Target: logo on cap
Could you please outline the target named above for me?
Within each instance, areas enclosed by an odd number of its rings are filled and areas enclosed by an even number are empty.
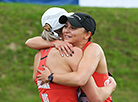
[[[74,18],[71,14],[69,17],[70,18]]]
[[[77,15],[75,13],[74,16],[78,18],[80,20],[82,19]]]

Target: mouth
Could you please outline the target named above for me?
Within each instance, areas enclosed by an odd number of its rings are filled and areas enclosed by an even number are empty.
[[[67,35],[63,36],[66,38],[64,39],[68,39],[73,38],[71,36]]]

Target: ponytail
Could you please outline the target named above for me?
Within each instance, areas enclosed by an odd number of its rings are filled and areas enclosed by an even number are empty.
[[[48,41],[59,40],[60,40],[60,37],[56,36],[52,33],[54,33],[52,30],[51,26],[49,24],[45,24],[43,27],[44,30],[43,31],[41,35],[42,38]]]

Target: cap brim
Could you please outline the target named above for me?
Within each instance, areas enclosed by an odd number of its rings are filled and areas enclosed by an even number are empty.
[[[59,23],[61,24],[65,24],[67,20],[67,17],[64,15],[62,15],[59,19]]]
[[[61,24],[65,24],[67,21],[68,20],[72,26],[77,27],[82,27],[81,23],[77,21],[77,19],[73,17],[68,17],[64,15],[62,15],[59,20],[59,21]]]

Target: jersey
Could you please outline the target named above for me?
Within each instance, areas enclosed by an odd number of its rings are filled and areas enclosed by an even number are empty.
[[[93,75],[92,75],[95,81],[97,86],[100,87],[107,86],[105,85],[109,84],[109,77],[108,73],[104,74],[98,73],[99,72],[94,72]],[[80,96],[81,98],[80,99],[81,101],[79,102],[89,102],[87,98],[86,97],[86,96],[82,90],[82,92]],[[84,51],[88,45],[92,43],[93,42],[87,42],[83,48],[82,50],[84,53]],[[112,102],[111,95],[103,102]]]
[[[78,102],[77,93],[77,88],[79,87],[67,86],[54,83],[50,83],[50,82],[45,83],[42,85],[40,85],[41,81],[39,81],[36,77],[35,82],[39,91],[39,94],[42,102]],[[43,70],[42,65],[46,66],[46,62],[49,51],[53,48],[51,47],[52,48],[40,50],[41,56],[40,62],[39,65],[38,70],[42,70],[43,72],[44,68]],[[41,73],[37,72],[36,76],[40,74]]]

